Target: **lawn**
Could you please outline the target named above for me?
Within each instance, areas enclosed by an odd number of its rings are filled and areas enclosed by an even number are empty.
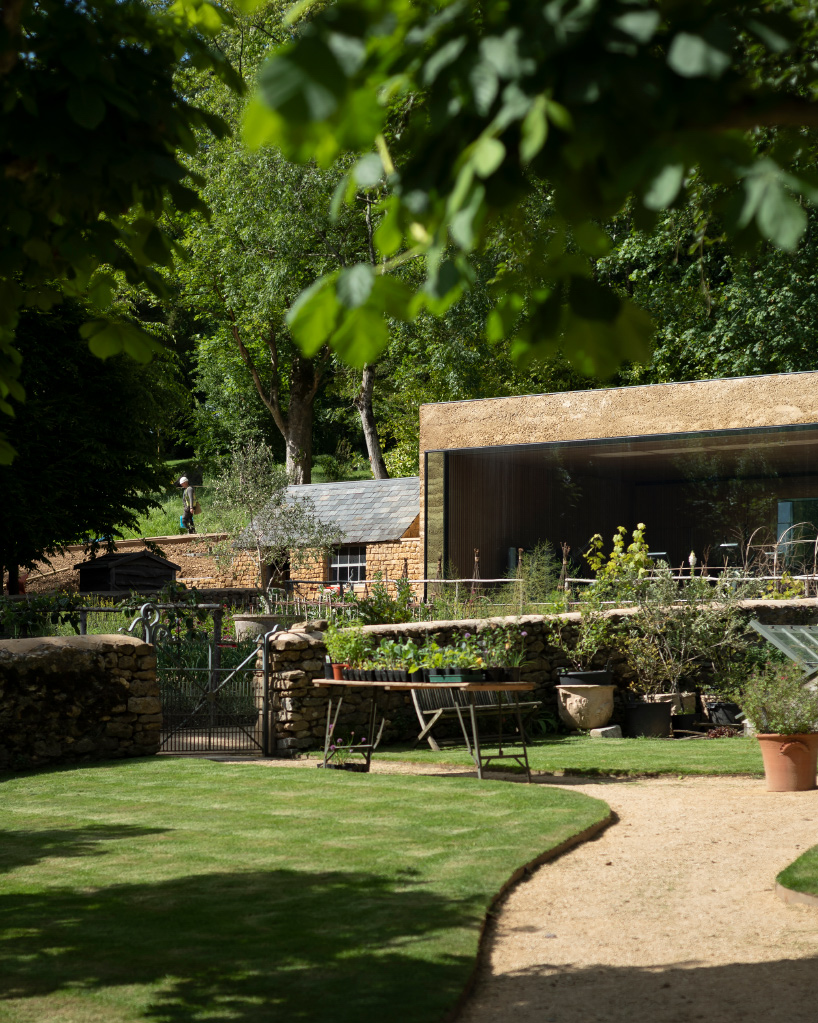
[[[818,897],[818,846],[814,846],[803,854],[778,875],[777,879],[778,883],[785,887],[799,892],[803,892]]]
[[[758,742],[753,738],[736,737],[710,740],[618,739],[593,739],[585,735],[557,735],[533,740],[528,747],[530,765],[534,771],[548,773],[558,772],[593,775],[764,775]],[[454,746],[437,753],[423,746],[411,751],[406,745],[377,751],[378,759],[386,759],[466,765],[472,763],[464,746]]]
[[[606,804],[560,789],[457,778],[383,776],[153,758],[4,778],[0,838],[0,1019],[7,1023],[195,1023],[270,1023],[274,1020],[358,1022],[394,1019],[435,1023],[454,1005],[473,967],[481,921],[493,895],[516,868],[608,815]]]

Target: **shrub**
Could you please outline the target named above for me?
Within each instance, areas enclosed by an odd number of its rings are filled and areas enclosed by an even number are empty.
[[[818,731],[818,690],[813,683],[803,683],[804,670],[803,665],[791,663],[785,664],[767,662],[763,667],[752,674],[737,695],[737,699],[745,714],[760,733],[791,735]]]

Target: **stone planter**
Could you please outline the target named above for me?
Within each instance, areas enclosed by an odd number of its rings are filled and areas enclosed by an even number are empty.
[[[272,615],[260,615],[244,614],[234,616],[235,631],[237,641],[254,638],[264,635],[280,624],[279,618]]]
[[[644,697],[645,702],[654,703],[671,703],[671,713],[673,716],[695,714],[696,708],[696,696],[695,692],[670,692],[664,693],[647,695]]]
[[[613,714],[615,685],[598,685],[577,683],[557,685],[559,716],[564,723],[575,729],[588,730],[605,726]]]

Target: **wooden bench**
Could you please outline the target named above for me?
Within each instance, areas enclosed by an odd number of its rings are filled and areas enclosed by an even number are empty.
[[[480,717],[498,713],[498,697],[504,713],[514,715],[517,709],[511,693],[500,693],[488,691],[467,694],[457,689],[419,686],[410,691],[421,729],[413,745],[414,749],[422,739],[426,738],[432,750],[439,751],[441,747],[430,731],[441,720],[458,719],[458,703],[462,713],[469,714],[469,700],[473,697],[476,714]],[[539,700],[519,701],[519,709],[523,727],[541,705]]]

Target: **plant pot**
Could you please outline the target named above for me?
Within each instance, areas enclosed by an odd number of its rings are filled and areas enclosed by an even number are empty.
[[[467,671],[460,669],[445,669],[445,673],[440,674],[430,673],[430,681],[434,682],[459,683],[469,683],[482,681],[482,672],[478,670],[472,671]]]
[[[703,700],[710,721],[715,725],[734,726],[742,726],[737,716],[742,713],[740,707],[736,704],[729,701],[704,697]]]
[[[818,733],[787,735],[764,733],[757,736],[761,748],[768,791],[804,791],[816,789],[816,775],[818,763]]]
[[[557,685],[559,717],[564,723],[573,729],[588,730],[605,726],[613,714],[615,685],[602,685],[574,683]],[[607,671],[598,674],[608,675]]]
[[[670,702],[652,703],[647,702],[634,704],[626,707],[626,729],[628,737],[648,737],[669,738],[671,733],[671,706]]]
[[[671,703],[671,712],[673,716],[694,714],[696,709],[696,696],[695,692],[667,692],[669,693],[649,694],[644,697],[645,702],[654,703]]]
[[[672,714],[671,723],[674,730],[688,730],[692,729],[696,722],[698,717],[697,713]]]
[[[347,676],[346,671],[349,667],[348,664],[338,663],[339,664],[333,663],[332,665],[333,679],[338,680],[344,680]]]
[[[613,676],[611,671],[607,669],[562,672],[559,676],[559,684],[570,685],[586,684],[587,685],[609,685],[613,683]],[[563,683],[563,679],[568,680]]]
[[[264,635],[272,630],[275,626],[280,624],[279,616],[243,614],[234,616],[234,622],[236,637],[238,641],[255,638]]]

